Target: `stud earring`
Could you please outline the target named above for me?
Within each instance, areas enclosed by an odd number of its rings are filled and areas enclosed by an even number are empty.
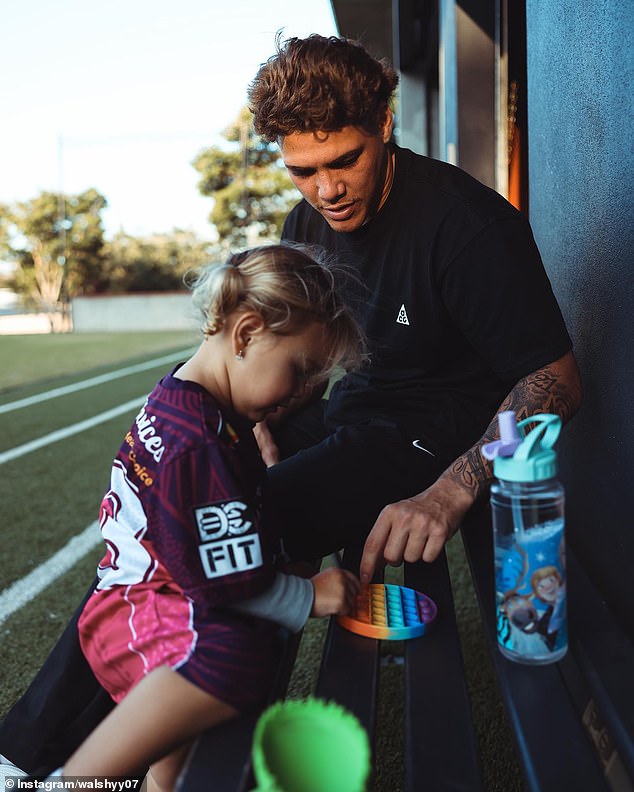
[[[241,348],[236,355],[235,354],[236,359],[241,361],[242,360],[244,359],[244,352]]]

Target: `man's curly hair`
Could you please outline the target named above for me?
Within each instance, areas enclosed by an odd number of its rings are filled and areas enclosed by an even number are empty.
[[[350,39],[313,34],[304,39],[292,38],[282,42],[278,33],[276,54],[263,64],[248,89],[249,106],[252,113],[255,131],[270,142],[295,132],[338,131],[347,126],[356,126],[371,134],[379,132],[385,120],[385,113],[398,82],[397,72],[385,61],[379,61],[372,57],[360,43]]]

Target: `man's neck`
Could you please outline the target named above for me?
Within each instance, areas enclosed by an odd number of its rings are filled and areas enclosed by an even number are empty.
[[[383,187],[378,201],[376,210],[370,214],[364,224],[365,225],[373,219],[379,212],[385,203],[390,193],[393,184],[396,164],[395,163],[395,151],[392,145],[388,143],[386,149],[385,176],[383,180]]]

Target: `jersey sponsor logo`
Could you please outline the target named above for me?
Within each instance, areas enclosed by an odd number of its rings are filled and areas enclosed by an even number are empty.
[[[162,438],[157,433],[153,425],[156,420],[156,416],[149,415],[146,411],[147,401],[136,417],[135,421],[137,428],[137,434],[139,439],[146,449],[153,457],[156,462],[160,461],[164,453],[165,449]]]
[[[195,508],[194,513],[201,541],[216,540],[228,535],[233,536],[239,536],[248,532],[254,525],[247,505],[239,500],[231,500],[209,504]]]
[[[212,579],[250,570],[262,566],[263,561],[260,540],[258,534],[252,534],[242,537],[238,536],[215,542],[206,543],[199,546],[199,551],[203,569],[207,578]]]
[[[131,449],[128,456],[135,473],[142,483],[148,487],[152,486],[154,482],[152,476],[148,471],[146,467],[139,464],[134,451]]]
[[[402,304],[399,310],[396,320],[397,323],[410,326],[410,324],[406,310],[405,306],[406,305]]]
[[[206,577],[211,579],[257,568],[263,564],[260,539],[257,533],[248,533],[255,526],[248,505],[238,500],[227,500],[204,505],[193,509],[200,538],[202,543],[199,547],[200,558]]]

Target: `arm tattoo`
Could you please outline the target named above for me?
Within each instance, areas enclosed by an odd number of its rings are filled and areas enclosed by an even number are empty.
[[[559,415],[564,424],[574,415],[579,406],[581,389],[577,377],[570,378],[555,364],[550,364],[530,374],[518,381],[500,406],[499,411],[514,410],[519,421],[538,413],[545,412]],[[484,434],[476,444],[453,462],[445,473],[464,487],[472,491],[476,498],[493,478],[493,465],[481,455],[481,446],[498,437],[497,412]]]
[[[577,388],[569,385],[551,364],[532,373],[518,382],[505,399],[500,410],[515,410],[519,421],[540,412],[545,412],[559,415],[564,424],[573,417],[577,409],[578,397]]]

